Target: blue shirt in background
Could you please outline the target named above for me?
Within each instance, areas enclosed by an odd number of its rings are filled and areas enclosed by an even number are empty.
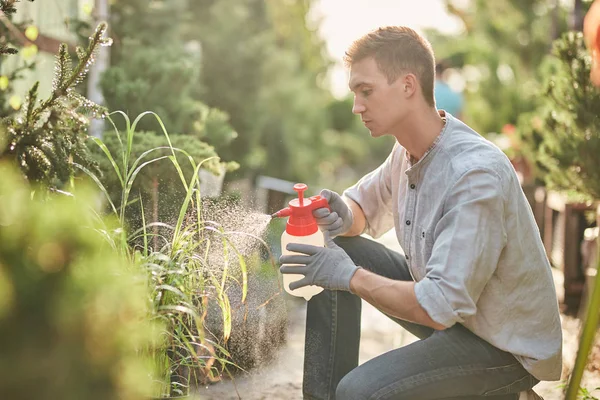
[[[434,93],[436,104],[436,108],[444,110],[455,116],[460,116],[463,106],[463,98],[461,94],[457,92],[452,89],[444,82],[440,80],[436,80],[434,87]]]

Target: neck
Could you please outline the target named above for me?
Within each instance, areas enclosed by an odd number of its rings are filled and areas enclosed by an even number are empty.
[[[426,109],[420,110],[416,110],[408,116],[397,133],[393,135],[401,146],[402,145],[414,159],[418,161],[428,150],[441,132],[444,126],[442,118],[436,109],[432,107],[427,107]]]

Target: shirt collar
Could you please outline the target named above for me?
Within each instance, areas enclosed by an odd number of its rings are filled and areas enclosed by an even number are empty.
[[[416,160],[412,155],[411,156],[407,150],[405,155],[408,162],[409,168],[418,163],[418,161],[425,159],[428,154],[435,148],[440,141],[444,134],[447,126],[448,116],[446,112],[442,110],[439,110],[439,113],[444,123],[444,125],[442,129],[434,141],[424,154],[420,159],[421,160]]]

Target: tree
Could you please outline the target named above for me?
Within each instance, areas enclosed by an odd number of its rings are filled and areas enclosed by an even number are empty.
[[[135,129],[133,152],[129,161],[133,163],[141,154],[155,147],[168,145],[162,128],[168,132],[174,146],[191,155],[197,164],[208,157],[215,157],[223,153],[238,135],[229,122],[229,114],[208,106],[198,98],[202,91],[198,66],[199,53],[188,48],[181,32],[189,16],[187,1],[157,0],[149,7],[145,0],[124,0],[116,3],[111,10],[111,19],[115,27],[116,44],[111,58],[112,66],[103,73],[100,85],[108,108],[112,111],[122,111],[133,117],[148,111],[156,113],[160,118],[146,117],[139,120]],[[167,160],[150,165],[141,175],[142,180],[136,181],[135,189],[151,212],[152,222],[171,220],[185,196],[171,162]],[[118,136],[127,130],[126,119],[116,118],[113,122],[120,133],[108,132],[105,141],[111,152],[119,152]],[[100,158],[104,179],[112,197],[118,196],[121,189],[112,179],[112,167],[101,153]],[[203,166],[217,175],[224,170],[231,172],[238,168],[238,163],[214,161]],[[129,209],[128,222],[138,228],[142,220],[138,209]]]
[[[162,48],[158,46],[144,47],[131,38],[124,38],[116,53],[130,55],[125,59],[120,57],[102,76],[100,85],[109,110],[121,110],[132,116],[136,116],[148,110],[155,112],[160,116],[169,131],[181,134],[193,134],[195,130],[194,124],[199,120],[203,109],[203,104],[196,100],[190,95],[194,87],[199,84],[198,70],[190,58],[177,46]],[[159,132],[161,128],[155,119],[148,118],[140,121],[139,130]],[[125,128],[119,124],[120,129]]]
[[[189,182],[193,173],[193,169],[187,159],[188,155],[197,163],[203,162],[203,168],[215,174],[223,173],[222,168],[233,170],[237,168],[237,164],[233,162],[227,163],[221,163],[214,148],[196,137],[187,135],[171,135],[168,141],[165,135],[161,133],[138,131],[133,134],[131,152],[127,161],[128,167],[132,168],[137,159],[142,157],[138,165],[155,158],[164,158],[145,166],[140,171],[132,184],[131,191],[137,201],[141,201],[144,210],[137,204],[127,208],[126,221],[128,232],[134,232],[143,227],[143,221],[159,222],[174,225],[186,194],[177,170],[167,157],[172,154],[168,142],[176,149],[187,149],[186,154],[177,152],[178,161],[185,178]],[[123,189],[113,170],[112,163],[100,149],[96,148],[94,152],[100,168],[104,173],[100,180],[106,189],[114,204],[119,204]],[[127,132],[110,131],[105,133],[102,141],[113,156],[120,170],[124,171],[121,143],[127,143]],[[151,149],[158,149],[143,157],[142,156]],[[158,228],[153,233],[158,234]],[[154,248],[158,246],[155,241]]]
[[[111,58],[112,66],[104,74],[101,81],[101,87],[109,110],[121,110],[132,116],[136,116],[146,111],[152,111],[159,115],[165,127],[171,135],[190,135],[207,142],[221,154],[238,135],[229,122],[229,115],[222,111],[209,107],[201,101],[202,90],[198,65],[200,58],[199,50],[190,49],[194,45],[183,37],[182,31],[186,21],[191,20],[187,1],[181,0],[171,1],[161,0],[153,2],[150,8],[144,0],[124,0],[116,3],[111,10],[111,19],[115,24],[116,44]],[[136,128],[141,131],[162,132],[162,128],[155,118],[143,118]],[[117,127],[121,130],[125,129],[122,120],[116,120]]]
[[[111,57],[111,67],[102,75],[101,86],[109,110],[121,110],[132,116],[136,116],[147,110],[155,112],[160,116],[169,132],[180,134],[194,134],[194,124],[200,119],[204,105],[193,94],[199,90],[199,74],[198,69],[199,55],[185,49],[185,43],[181,34],[181,27],[187,19],[187,0],[157,0],[149,8],[146,0],[124,0],[115,3],[111,10],[111,20],[114,31],[115,43]],[[139,130],[159,132],[161,128],[155,119],[150,118],[140,121]]]
[[[332,96],[323,85],[324,75],[329,66],[322,40],[318,38],[315,28],[307,25],[307,14],[312,2],[298,0],[285,3],[261,0],[204,0],[195,2],[189,6],[195,22],[188,28],[186,38],[200,41],[202,50],[202,82],[205,89],[203,99],[210,105],[228,112],[233,126],[242,135],[226,153],[229,157],[240,161],[247,177],[265,174],[291,180],[316,180],[319,162],[329,148],[321,135],[328,128],[326,108]]]
[[[541,70],[544,77],[544,90],[540,94],[540,98],[544,99],[541,106],[536,112],[524,117],[520,127],[523,140],[532,159],[536,161],[541,177],[550,188],[568,192],[581,198],[592,199],[600,198],[600,128],[600,118],[597,113],[600,108],[600,94],[590,81],[590,68],[591,62],[581,33],[569,32],[554,43],[552,55]]]
[[[75,162],[89,169],[96,170],[95,164],[88,150],[86,130],[89,124],[89,118],[99,118],[105,116],[105,110],[88,100],[75,90],[76,86],[82,82],[86,75],[89,64],[93,62],[99,46],[110,45],[111,40],[103,37],[107,28],[106,24],[100,24],[91,38],[87,49],[77,48],[78,64],[73,68],[71,58],[64,43],[60,48],[56,63],[57,72],[53,84],[53,90],[49,98],[42,102],[38,102],[38,82],[31,89],[23,107],[17,114],[2,121],[6,133],[0,142],[0,160],[8,160],[19,166],[23,174],[30,182],[58,188],[70,180],[75,174],[73,163]]]
[[[447,0],[446,5],[449,12],[462,20],[465,27],[464,32],[457,37],[444,35],[434,31],[427,31],[438,59],[448,58],[455,68],[459,68],[462,76],[466,83],[466,99],[465,120],[478,131],[485,135],[490,132],[500,132],[504,124],[516,124],[520,114],[534,110],[539,99],[536,95],[538,87],[539,77],[537,68],[548,53],[552,40],[567,29],[567,11],[561,7],[559,2],[544,0],[511,0],[496,2],[481,0],[474,0],[465,7],[460,7],[453,0]]]

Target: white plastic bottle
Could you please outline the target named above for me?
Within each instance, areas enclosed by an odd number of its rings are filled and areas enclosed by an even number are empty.
[[[281,249],[283,255],[294,254],[300,254],[286,250],[286,248],[288,243],[296,243],[305,244],[324,247],[324,237],[320,230],[317,230],[316,232],[307,236],[295,236],[290,234],[285,230],[281,237]],[[315,295],[319,293],[324,289],[318,286],[311,285],[292,290],[289,287],[289,283],[302,279],[304,276],[300,274],[297,275],[293,274],[283,274],[283,282],[285,290],[292,295],[299,297],[303,297],[308,301]]]
[[[281,238],[281,250],[283,255],[298,254],[287,250],[287,244],[292,243],[305,244],[324,247],[324,237],[319,229],[315,219],[312,214],[312,211],[318,208],[329,208],[327,201],[320,196],[315,196],[308,198],[304,198],[303,193],[307,188],[307,185],[299,183],[294,186],[294,190],[298,192],[298,198],[294,199],[289,202],[289,207],[283,209],[272,215],[274,217],[289,217],[286,225],[286,229]],[[324,289],[313,285],[302,287],[292,291],[289,287],[290,283],[301,279],[305,276],[301,274],[283,274],[283,279],[284,289],[292,295],[299,297],[304,297],[307,301]]]

